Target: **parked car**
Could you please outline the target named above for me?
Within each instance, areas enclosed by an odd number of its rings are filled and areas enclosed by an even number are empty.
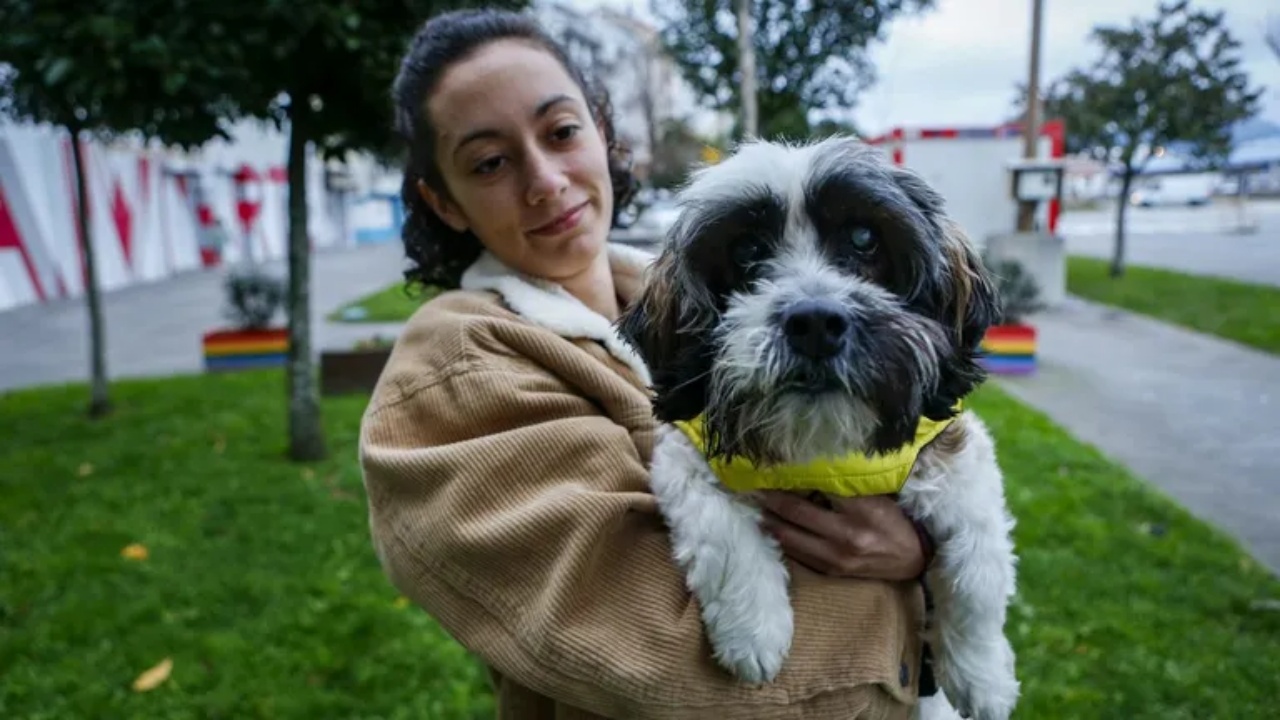
[[[1216,175],[1195,173],[1197,174],[1168,174],[1155,177],[1141,178],[1136,181],[1137,188],[1131,190],[1130,203],[1142,207],[1169,206],[1197,206],[1206,205],[1210,202],[1217,179]]]

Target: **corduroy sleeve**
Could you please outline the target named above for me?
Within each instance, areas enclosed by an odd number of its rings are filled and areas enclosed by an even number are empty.
[[[481,367],[454,372],[372,409],[363,423],[361,448],[375,548],[393,585],[432,615],[455,639],[503,674],[552,699],[608,717],[684,719],[799,717],[805,706],[840,709],[804,717],[882,717],[909,690],[896,687],[900,647],[888,647],[881,638],[902,635],[873,624],[896,621],[900,599],[890,591],[869,594],[866,609],[831,607],[841,600],[831,581],[820,581],[800,599],[797,649],[777,682],[757,689],[740,685],[712,662],[697,610],[671,557],[665,530],[647,486],[647,471],[629,431],[603,411],[600,402],[570,390],[558,374],[514,363],[501,369]],[[848,634],[822,629],[818,610],[835,622],[851,613],[849,633],[863,634],[876,650],[851,653]]]

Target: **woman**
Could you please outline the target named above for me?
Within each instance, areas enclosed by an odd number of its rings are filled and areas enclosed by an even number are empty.
[[[417,312],[400,337],[364,418],[361,447],[375,548],[391,581],[489,666],[502,718],[852,718],[909,717],[917,694],[923,602],[917,582],[927,554],[911,522],[886,497],[843,503],[830,510],[784,494],[770,499],[771,527],[794,560],[795,647],[777,682],[759,688],[738,684],[711,659],[697,609],[684,587],[646,479],[655,424],[646,393],[647,369],[611,326],[637,288],[648,256],[606,242],[613,221],[634,187],[613,133],[609,107],[562,51],[528,16],[494,11],[466,11],[439,16],[422,27],[405,58],[394,87],[399,129],[411,147],[402,193],[409,212],[403,231],[411,281],[453,287]]]

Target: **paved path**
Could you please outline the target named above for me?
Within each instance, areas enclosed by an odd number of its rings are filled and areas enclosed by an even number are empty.
[[[1180,502],[1199,517],[1233,534],[1263,563],[1280,574],[1280,357],[1070,297],[1063,306],[1034,318],[1040,333],[1041,368],[1035,377],[1000,379],[1003,388],[1044,412],[1078,438],[1098,448]]]
[[[1218,201],[1207,208],[1130,208],[1127,223],[1127,259],[1131,264],[1165,268],[1193,274],[1220,276],[1255,283],[1280,286],[1280,201],[1260,200],[1248,203],[1243,210],[1246,225],[1252,231],[1241,232],[1240,209],[1230,201]],[[1060,231],[1067,241],[1067,251],[1072,254],[1109,259],[1114,247],[1114,206],[1101,211],[1071,211],[1063,214]]]
[[[133,286],[104,295],[108,375],[112,378],[165,375],[202,372],[201,334],[224,324],[223,271],[200,271],[144,285]],[[82,298],[0,312],[0,391],[17,387],[86,380],[88,371],[87,317]],[[323,315],[359,296],[381,288],[400,278],[402,254],[398,243],[354,249],[322,252],[313,257],[312,300],[315,348],[347,347],[359,339],[379,333],[395,335],[399,325],[325,323]],[[281,263],[272,268],[284,272]]]

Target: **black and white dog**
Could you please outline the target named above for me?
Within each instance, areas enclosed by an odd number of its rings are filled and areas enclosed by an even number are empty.
[[[1009,718],[1019,693],[1012,650],[1004,634],[1007,606],[1015,591],[1015,558],[1001,472],[984,423],[956,404],[986,378],[977,362],[978,342],[999,311],[992,281],[964,233],[947,217],[941,197],[916,174],[891,164],[881,151],[845,136],[801,146],[756,141],[745,144],[720,163],[699,169],[679,195],[681,212],[649,274],[644,292],[619,320],[618,331],[636,347],[653,373],[656,416],[663,421],[652,467],[652,486],[671,532],[674,553],[697,600],[717,661],[747,682],[770,681],[779,671],[791,646],[793,627],[786,566],[776,542],[759,528],[760,512],[749,495],[728,491],[707,461],[741,457],[758,466],[810,462],[837,455],[889,453],[911,442],[922,418],[952,421],[918,456],[897,498],[907,512],[925,525],[939,546],[927,579],[936,604],[927,629],[937,680],[956,711],[980,720]],[[704,425],[705,449],[671,424],[698,417]]]

